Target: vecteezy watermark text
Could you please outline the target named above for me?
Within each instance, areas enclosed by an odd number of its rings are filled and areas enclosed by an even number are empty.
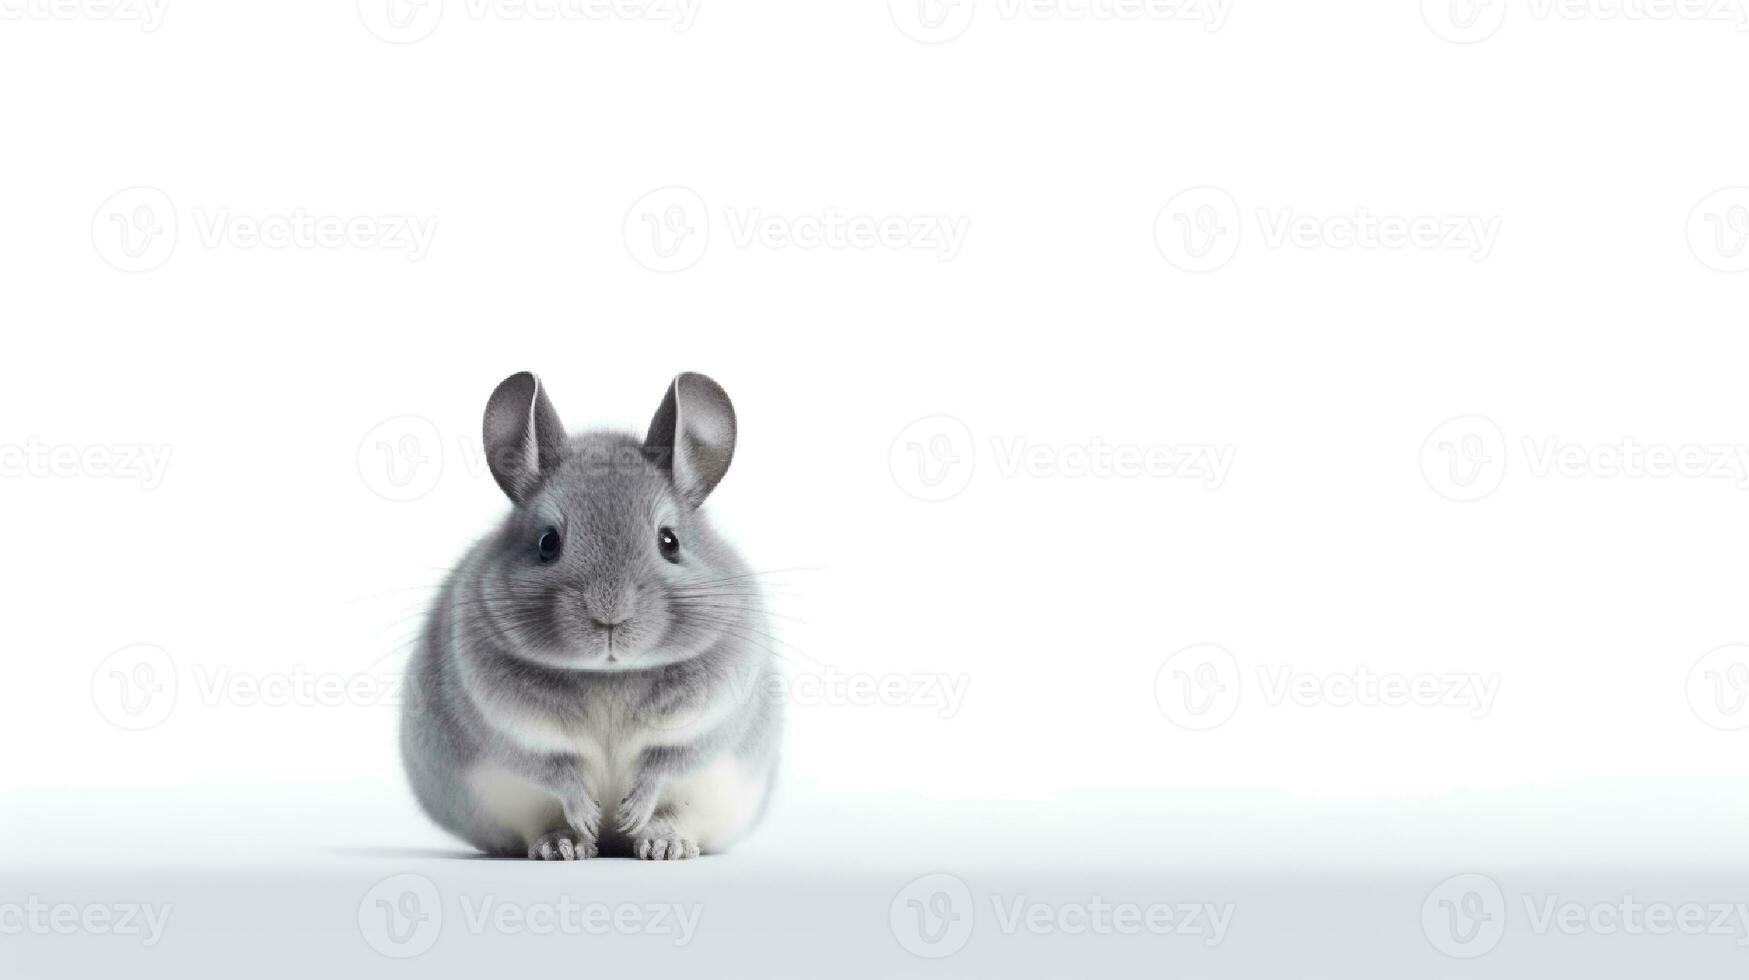
[[[1006,479],[1178,479],[1199,483],[1213,491],[1225,484],[1236,457],[1236,446],[1194,443],[1142,444],[1111,443],[1096,435],[1083,442],[1041,443],[1023,435],[991,435],[983,451],[968,424],[950,415],[933,415],[916,420],[900,431],[889,448],[889,470],[898,488],[916,499],[933,502],[950,499],[967,488],[980,467],[980,456],[987,454],[996,476]]]
[[[0,21],[52,21],[63,22],[80,20],[137,24],[143,33],[151,33],[163,24],[169,0],[0,0]]]
[[[1500,216],[1456,213],[1383,213],[1364,206],[1342,214],[1311,214],[1292,207],[1260,207],[1255,210],[1256,230],[1264,246],[1272,250],[1393,251],[1442,252],[1462,255],[1475,262],[1487,260],[1497,244],[1502,224]],[[1243,213],[1237,200],[1222,187],[1202,186],[1181,191],[1166,202],[1155,216],[1154,238],[1161,255],[1175,267],[1188,272],[1214,272],[1232,261],[1245,238]]]
[[[1112,901],[1096,893],[1083,900],[1055,901],[1018,894],[988,894],[990,920],[1001,935],[1100,937],[1145,935],[1190,938],[1212,948],[1223,943],[1237,908],[1233,903],[1157,901]],[[917,877],[899,890],[889,905],[889,927],[901,947],[920,957],[935,959],[953,955],[969,943],[980,918],[970,887],[955,874],[937,873]]]
[[[241,213],[227,206],[194,206],[189,213],[200,245],[210,250],[350,250],[400,253],[415,263],[429,255],[439,224],[435,215],[325,213],[302,207],[267,213]],[[98,255],[111,266],[123,272],[149,272],[167,263],[177,249],[184,221],[172,198],[160,188],[141,186],[117,192],[99,206],[92,219],[91,237]]]
[[[172,447],[167,445],[101,444],[76,445],[46,443],[33,438],[20,445],[0,445],[0,479],[68,479],[81,478],[135,480],[145,490],[156,489],[162,482],[170,462]]]
[[[0,903],[0,935],[71,936],[114,936],[137,939],[143,948],[156,947],[162,939],[174,908],[168,904],[47,902],[34,894],[21,903]]]
[[[961,253],[972,221],[967,215],[847,212],[833,207],[787,214],[758,207],[728,206],[722,213],[730,244],[737,249],[859,251],[878,249],[928,254],[941,261],[951,261]],[[675,186],[653,190],[634,203],[625,216],[622,230],[625,248],[637,263],[654,272],[679,272],[694,266],[704,255],[712,237],[713,214],[701,195],[690,188]]]
[[[565,23],[645,22],[669,25],[676,34],[688,31],[696,21],[701,0],[358,0],[358,13],[366,28],[380,39],[394,44],[409,44],[423,40],[438,30],[447,9],[456,9],[470,21]]]
[[[1673,443],[1644,441],[1631,436],[1599,441],[1572,440],[1553,435],[1525,435],[1516,443],[1522,457],[1518,464],[1534,479],[1718,480],[1740,490],[1749,489],[1749,445],[1726,443]],[[1430,488],[1448,499],[1464,502],[1485,498],[1500,486],[1507,474],[1514,447],[1499,424],[1484,415],[1457,416],[1434,428],[1422,443],[1420,458],[1423,474]]]
[[[1457,711],[1475,721],[1489,715],[1501,689],[1501,676],[1465,671],[1388,672],[1362,665],[1349,669],[1306,670],[1290,664],[1260,664],[1255,667],[1253,683],[1264,704],[1270,707],[1387,709],[1412,708]],[[1223,725],[1238,712],[1248,685],[1238,659],[1223,647],[1213,644],[1198,644],[1179,650],[1166,659],[1156,673],[1154,686],[1155,702],[1163,715],[1177,726],[1198,732]]]
[[[406,960],[431,950],[443,936],[445,923],[458,924],[473,936],[643,936],[665,941],[676,947],[686,947],[696,937],[704,910],[701,903],[579,901],[566,892],[549,901],[511,901],[492,894],[460,894],[457,898],[461,918],[447,914],[442,894],[432,880],[416,873],[387,877],[368,890],[359,903],[357,922],[366,944],[386,957]]]
[[[1495,949],[1510,929],[1525,929],[1535,936],[1580,936],[1715,937],[1728,940],[1737,948],[1749,947],[1749,903],[1741,902],[1648,899],[1628,893],[1592,901],[1545,890],[1527,890],[1517,896],[1523,919],[1515,925],[1507,891],[1491,876],[1472,872],[1449,877],[1430,890],[1422,905],[1423,933],[1434,948],[1452,958],[1474,959]]]
[[[1234,0],[996,0],[986,8],[1000,21],[1121,23],[1127,25],[1148,22],[1200,24],[1204,31],[1214,33],[1225,27]],[[973,23],[979,7],[977,0],[888,0],[894,25],[909,38],[925,44],[941,44],[961,36]]]
[[[1421,0],[1422,15],[1429,28],[1440,38],[1458,44],[1475,44],[1494,36],[1506,24],[1508,16],[1525,17],[1534,22],[1564,21],[1631,22],[1707,22],[1733,25],[1738,32],[1749,28],[1749,6],[1742,0],[1525,0],[1521,3],[1516,0]]]
[[[398,672],[340,672],[313,670],[297,665],[284,670],[239,670],[225,664],[195,663],[189,669],[197,702],[204,708],[394,708],[418,694],[408,675]],[[92,674],[91,698],[100,715],[117,727],[130,731],[143,731],[165,723],[180,702],[185,680],[174,656],[152,644],[137,644],[117,650],[103,659]]]

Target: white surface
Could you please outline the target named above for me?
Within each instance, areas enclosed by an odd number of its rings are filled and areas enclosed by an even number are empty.
[[[824,969],[847,976],[1050,974],[1069,969],[1208,975],[1466,976],[1475,966],[1446,952],[1481,952],[1490,976],[1546,976],[1551,969],[1625,978],[1658,969],[1695,977],[1736,976],[1749,938],[1749,850],[1742,833],[1749,797],[1735,782],[1608,783],[1475,796],[1337,803],[1300,800],[1277,793],[1086,793],[1044,803],[966,803],[888,796],[829,795],[790,786],[766,827],[736,852],[673,865],[609,859],[566,865],[477,858],[423,825],[398,787],[366,784],[15,792],[5,797],[5,893],[45,904],[143,903],[163,912],[160,938],[23,932],[0,942],[21,977],[72,975],[121,965],[139,976],[184,976],[249,961],[251,973],[295,977],[317,967],[356,976],[412,967],[444,977],[563,962],[681,977],[708,965],[721,972]],[[1456,943],[1421,917],[1456,881],[1494,887],[1481,908],[1503,927]],[[967,930],[921,942],[909,899],[931,895],[945,881],[964,888],[950,906]],[[1099,902],[1113,930],[1118,907],[1171,906],[1186,932],[1093,932]],[[1635,918],[1608,918],[1623,907],[1698,911],[1699,932],[1632,933]],[[407,892],[432,931],[389,932],[380,900]],[[636,916],[634,927],[585,931],[584,907]],[[1574,908],[1587,918],[1574,933],[1542,924],[1550,908]],[[1017,907],[1044,925],[1012,925]]]

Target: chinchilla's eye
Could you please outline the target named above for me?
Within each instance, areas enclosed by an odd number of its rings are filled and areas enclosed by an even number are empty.
[[[557,528],[549,527],[543,531],[538,541],[538,550],[540,559],[544,562],[549,562],[557,558],[562,550],[562,537]]]
[[[667,527],[660,527],[658,537],[659,549],[663,557],[671,563],[679,563],[679,550],[680,544],[677,537],[672,529]]]

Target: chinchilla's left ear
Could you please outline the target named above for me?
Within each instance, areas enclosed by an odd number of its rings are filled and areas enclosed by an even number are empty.
[[[694,507],[702,503],[727,472],[736,442],[736,416],[729,397],[717,383],[705,375],[688,372],[675,377],[651,423],[644,447],[646,453],[669,470],[674,486],[681,497]]]
[[[566,438],[562,425],[537,376],[529,372],[522,372],[504,379],[492,394],[483,418],[483,440],[489,468],[496,481],[512,501],[520,504],[526,500],[542,478],[560,463]]]

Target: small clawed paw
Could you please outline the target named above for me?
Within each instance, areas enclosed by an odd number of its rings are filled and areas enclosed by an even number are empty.
[[[530,846],[528,857],[532,860],[553,861],[569,861],[584,860],[597,857],[599,852],[596,842],[572,830],[550,832],[537,840]]]
[[[596,837],[599,833],[602,813],[600,807],[591,800],[585,798],[567,805],[564,809],[565,818],[572,826],[580,830],[585,837]]]
[[[628,835],[636,835],[645,830],[654,816],[657,799],[656,794],[651,788],[639,787],[623,798],[618,809],[620,829]]]
[[[698,843],[688,838],[677,836],[639,837],[633,844],[633,855],[640,860],[683,860],[695,858],[700,854]]]

